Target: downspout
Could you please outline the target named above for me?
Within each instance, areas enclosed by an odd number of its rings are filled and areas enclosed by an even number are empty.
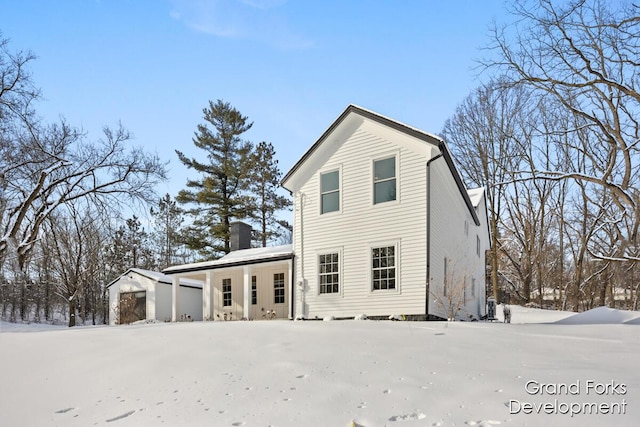
[[[426,282],[425,305],[425,311],[426,321],[429,317],[429,304],[430,284],[431,280],[430,273],[431,247],[431,179],[430,164],[434,161],[444,156],[443,153],[442,142],[438,146],[440,153],[428,160],[426,164],[426,176],[427,180],[426,185],[426,241]]]
[[[290,283],[289,285],[291,290],[290,297],[290,306],[289,310],[291,314],[290,320],[295,320],[295,299],[296,295],[295,290],[295,254],[293,253],[290,259],[290,269],[291,273],[290,278]]]
[[[304,259],[304,217],[303,213],[304,199],[305,195],[301,192],[296,192],[299,197],[300,203],[299,207],[300,211],[300,226],[296,228],[298,228],[300,232],[300,273],[301,277],[297,284],[300,289],[301,297],[301,315],[304,319],[306,317],[305,308],[306,284],[304,269],[305,260]]]

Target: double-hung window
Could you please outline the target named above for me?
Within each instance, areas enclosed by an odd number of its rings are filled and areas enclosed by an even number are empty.
[[[329,253],[325,254],[319,255],[319,294],[326,294],[339,293],[339,253]]]
[[[274,304],[280,304],[285,303],[285,284],[284,273],[275,273],[274,276]]]
[[[374,204],[397,200],[396,199],[396,156],[374,161],[373,170],[374,168]]]
[[[228,307],[232,305],[232,293],[231,280],[232,279],[228,278],[222,280],[223,294],[223,305],[224,307]]]
[[[396,289],[396,246],[385,246],[383,247],[375,247],[371,249],[372,263],[372,291],[383,290],[392,290]]]
[[[339,174],[339,169],[334,171],[320,174],[321,188],[321,213],[323,214],[340,210],[340,205]]]

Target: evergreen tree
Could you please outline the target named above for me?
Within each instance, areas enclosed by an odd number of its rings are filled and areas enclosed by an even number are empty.
[[[134,215],[125,221],[125,225],[120,225],[113,234],[112,241],[107,245],[105,258],[109,268],[109,279],[111,280],[117,277],[129,268],[156,269],[156,263],[154,261],[148,234],[142,226],[138,216]]]
[[[215,103],[209,100],[209,106],[203,110],[205,124],[199,124],[193,140],[195,146],[205,151],[207,155],[196,158],[189,158],[181,152],[176,150],[177,155],[182,163],[202,174],[200,179],[187,181],[187,189],[179,191],[177,202],[195,204],[195,208],[189,211],[194,215],[194,221],[188,229],[187,246],[198,251],[208,260],[230,251],[230,222],[235,218],[244,218],[247,214],[248,199],[246,193],[251,165],[248,160],[252,149],[250,142],[242,141],[239,136],[251,128],[252,123],[229,103],[219,100]],[[199,159],[206,159],[205,163]]]
[[[289,208],[292,204],[290,199],[278,194],[279,183],[281,175],[278,165],[278,161],[275,157],[275,150],[272,144],[263,141],[258,144],[251,156],[250,162],[252,166],[250,190],[252,194],[252,216],[260,224],[256,234],[263,248],[267,246],[267,242],[281,237],[290,227],[286,221],[276,219],[275,213],[281,210]]]
[[[155,239],[158,250],[159,258],[159,269],[161,270],[177,263],[178,251],[181,245],[180,229],[184,220],[183,211],[171,197],[168,192],[163,198],[159,199],[157,208],[151,207],[150,212],[154,219],[155,229]]]

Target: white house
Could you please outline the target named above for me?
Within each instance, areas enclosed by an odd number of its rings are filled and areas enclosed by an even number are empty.
[[[208,320],[222,320],[292,318],[293,309],[291,296],[292,288],[293,250],[291,245],[286,245],[263,248],[250,248],[251,227],[243,222],[237,221],[231,224],[231,252],[218,260],[172,266],[162,271],[172,278],[173,290],[172,321],[178,321],[183,310],[184,303],[182,295],[176,293],[180,280],[195,280],[202,283],[202,297],[200,303],[201,318]]]
[[[416,318],[477,318],[485,313],[485,253],[490,243],[484,189],[466,190],[445,142],[438,137],[357,106],[350,105],[312,146],[283,178],[282,185],[294,195],[293,251],[295,255],[293,278],[293,315],[311,318],[330,316],[349,317],[363,313],[369,316],[405,315]]]
[[[172,278],[159,272],[136,268],[130,268],[122,275],[107,285],[109,296],[109,321],[111,325],[132,323],[141,320],[155,320],[164,321],[172,319]],[[179,290],[182,303],[180,315],[185,319],[202,320],[201,302],[202,298],[202,284],[197,281],[181,280]]]

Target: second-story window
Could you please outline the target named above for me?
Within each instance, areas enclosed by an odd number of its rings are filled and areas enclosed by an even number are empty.
[[[340,209],[339,170],[320,174],[321,188],[321,213],[324,214],[330,212],[337,211]]]
[[[374,204],[397,200],[396,199],[396,156],[374,161]]]

